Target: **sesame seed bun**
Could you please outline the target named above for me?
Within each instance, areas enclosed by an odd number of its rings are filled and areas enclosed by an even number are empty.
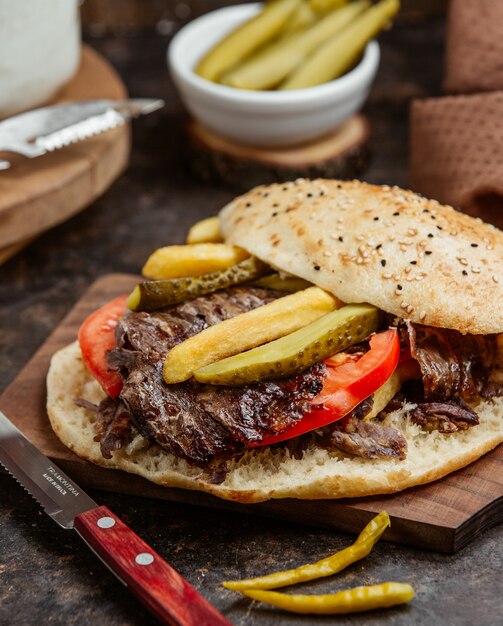
[[[226,242],[241,247],[278,269],[306,279],[329,291],[346,303],[368,302],[388,312],[417,323],[458,330],[463,333],[486,334],[503,332],[503,232],[477,219],[398,187],[376,186],[357,181],[313,180],[300,179],[294,182],[258,187],[232,201],[219,213]]]

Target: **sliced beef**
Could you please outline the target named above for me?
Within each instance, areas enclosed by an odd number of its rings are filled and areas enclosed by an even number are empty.
[[[406,323],[406,333],[412,357],[419,363],[424,390],[424,397],[426,401],[444,402],[458,396],[467,401],[473,401],[479,398],[488,384],[488,373],[495,356],[496,348],[495,336],[463,335],[457,331]]]
[[[361,457],[373,459],[384,458],[393,458],[402,460],[406,458],[407,443],[401,432],[394,428],[370,421],[362,421],[353,416],[335,423],[322,437],[322,445],[338,449],[346,453]]]
[[[95,441],[99,441],[101,452],[103,457],[108,459],[112,457],[112,452],[118,450],[131,441],[134,434],[134,430],[131,419],[131,414],[127,406],[119,399],[113,399],[107,396],[98,406],[92,403],[83,399],[75,399],[75,404],[82,407],[95,412],[98,418],[95,425],[96,434]]]
[[[320,392],[326,367],[321,363],[292,378],[243,386],[238,388],[204,385],[191,381],[175,385],[166,385],[162,378],[162,366],[169,350],[180,342],[214,324],[267,303],[282,294],[265,289],[240,287],[218,292],[156,313],[129,313],[120,320],[117,329],[118,347],[107,354],[109,366],[120,371],[124,379],[120,400],[129,410],[134,427],[148,440],[200,467],[210,467],[217,478],[221,476],[221,461],[239,453],[266,435],[282,432],[301,418],[309,407],[309,401]]]
[[[460,430],[465,430],[479,423],[479,418],[473,409],[460,399],[456,401],[440,403],[436,402],[419,404],[413,409],[410,412],[411,421],[419,425],[425,430],[429,432],[436,430],[440,432],[447,433],[456,432]]]

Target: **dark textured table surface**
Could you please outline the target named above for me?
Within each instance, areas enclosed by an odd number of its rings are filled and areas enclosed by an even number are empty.
[[[183,114],[165,70],[164,57],[170,25],[165,22],[156,32],[124,35],[86,36],[89,43],[104,53],[122,74],[132,95],[163,97],[168,104],[162,112],[135,123],[131,167],[100,200],[77,217],[39,238],[26,250],[0,268],[1,334],[0,386],[4,388],[84,290],[97,276],[114,271],[136,272],[151,250],[160,245],[182,241],[189,224],[212,213],[233,196],[231,191],[199,184],[186,173],[181,157]],[[95,491],[92,495],[117,513],[237,625],[341,623],[346,624],[416,624],[489,625],[503,622],[503,584],[500,577],[503,558],[502,528],[492,529],[458,555],[445,556],[380,542],[371,555],[335,579],[301,586],[310,593],[335,591],[347,587],[390,580],[411,582],[417,591],[411,606],[351,617],[315,618],[294,616],[254,605],[219,587],[222,580],[251,575],[316,560],[348,544],[351,537],[329,531],[226,512]],[[0,625],[50,624],[144,625],[154,623],[150,616],[80,542],[75,535],[56,526],[9,476],[0,476]],[[417,25],[401,25],[383,36],[383,58],[380,72],[366,110],[373,125],[375,157],[364,178],[372,182],[407,184],[407,111],[409,98],[438,93],[441,75],[443,22],[431,21]]]

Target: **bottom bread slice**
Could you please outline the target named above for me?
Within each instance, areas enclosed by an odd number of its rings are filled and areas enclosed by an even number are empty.
[[[83,363],[79,346],[76,342],[57,352],[52,359],[47,379],[47,409],[52,428],[62,442],[79,456],[101,466],[118,469],[142,476],[159,485],[203,491],[225,499],[243,502],[259,502],[274,498],[322,499],[352,497],[391,493],[438,479],[473,462],[503,441],[503,398],[482,401],[475,407],[481,423],[467,430],[448,434],[438,432],[428,433],[410,422],[407,413],[407,406],[388,415],[382,424],[396,427],[404,434],[408,444],[407,458],[403,460],[370,460],[322,448],[311,443],[300,460],[293,457],[287,449],[279,447],[249,450],[237,460],[228,462],[229,471],[223,483],[217,485],[207,482],[201,469],[193,466],[137,435],[126,447],[114,453],[109,461],[101,455],[99,443],[94,441],[96,414],[91,410],[76,405],[74,399],[81,398],[98,404],[106,395]]]

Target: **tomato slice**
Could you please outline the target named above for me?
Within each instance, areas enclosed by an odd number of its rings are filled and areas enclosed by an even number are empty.
[[[361,402],[383,385],[393,373],[398,365],[400,354],[400,343],[397,329],[391,329],[374,335],[370,338],[370,350],[366,353],[356,362],[347,362],[335,367],[328,366],[322,390],[311,402],[315,405],[320,405],[310,411],[292,427],[282,433],[265,437],[261,442],[254,444],[250,447],[268,445],[292,438],[327,425],[344,417]]]
[[[78,333],[78,339],[82,353],[84,363],[109,396],[115,398],[121,391],[123,382],[118,372],[109,368],[106,361],[106,352],[116,346],[115,333],[115,328],[119,319],[126,311],[127,295],[122,295],[102,307],[90,315],[81,326]]]

